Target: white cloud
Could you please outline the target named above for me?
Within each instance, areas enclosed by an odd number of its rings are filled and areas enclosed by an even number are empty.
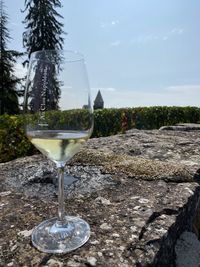
[[[115,92],[116,90],[116,88],[110,87],[106,88],[103,88],[103,91],[111,92]]]
[[[116,40],[116,41],[110,43],[110,46],[114,47],[112,46],[116,47],[120,45],[121,43],[121,41],[120,40]]]
[[[173,28],[173,29],[163,34],[158,35],[154,34],[142,34],[138,36],[133,38],[130,42],[130,44],[145,44],[150,42],[159,41],[166,41],[176,36],[180,36],[184,33],[184,29],[182,28]]]
[[[178,85],[162,88],[158,91],[144,90],[139,90],[135,89],[132,90],[113,88],[110,90],[108,86],[108,88],[92,88],[92,99],[95,99],[97,93],[99,89],[101,90],[102,96],[104,100],[105,107],[126,107],[149,106],[200,106],[200,84],[193,84],[191,85]]]
[[[192,85],[182,85],[170,86],[166,88],[167,91],[177,93],[195,94],[199,94],[198,93],[200,94],[200,85],[196,85],[190,84]]]
[[[155,41],[161,39],[161,37],[157,35],[151,34],[144,34],[140,35],[135,38],[134,38],[129,42],[132,44],[144,44]]]
[[[101,28],[110,28],[114,27],[119,24],[119,20],[111,20],[113,21],[105,22],[101,22],[100,25]]]
[[[165,41],[176,36],[180,36],[184,33],[184,29],[182,28],[174,28],[171,30],[163,36],[163,40]]]
[[[91,88],[91,91],[98,92],[100,90],[102,92],[115,92],[116,90],[116,88],[110,87],[101,87],[97,88]]]
[[[106,26],[107,25],[103,22],[101,22],[100,25],[101,28],[105,28]]]
[[[162,40],[165,41],[169,39],[169,37],[167,36],[163,36]]]
[[[116,24],[119,24],[119,21],[117,20],[113,21],[111,23],[112,26],[118,25]]]
[[[169,33],[169,34],[178,35],[182,35],[184,33],[184,29],[182,28],[173,28]]]

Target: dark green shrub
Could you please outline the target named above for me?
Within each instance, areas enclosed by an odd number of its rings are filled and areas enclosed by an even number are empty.
[[[140,129],[157,129],[164,125],[173,125],[179,123],[200,123],[200,108],[194,107],[176,107],[156,106],[154,107],[144,107],[130,108],[112,109],[94,110],[94,128],[92,137],[110,136],[118,133],[122,133],[129,129],[135,128]],[[31,144],[24,134],[23,124],[24,116],[12,116],[4,115],[0,117],[0,162],[5,162],[20,157],[33,154],[37,151]],[[56,128],[61,124],[66,125],[66,121],[68,121],[70,126],[72,122],[76,125],[77,121],[81,121],[83,130],[87,126],[89,114],[83,110],[70,110],[72,111],[60,112],[60,111],[48,113],[45,119],[50,123],[53,121],[52,127]],[[33,122],[38,120],[37,115],[32,115],[26,118]]]
[[[117,109],[111,108],[113,109],[103,109],[95,110],[94,115],[94,128],[93,132],[92,137],[97,137],[114,135],[115,134],[124,132],[124,131],[132,128],[135,126],[134,121],[135,123],[134,116],[134,110],[132,109],[124,109],[126,108],[121,109]]]
[[[5,162],[20,157],[33,154],[36,150],[25,136],[23,128],[23,121],[22,117],[18,116],[15,116],[3,115],[1,116],[0,117],[0,162]]]
[[[135,108],[135,127],[139,129],[158,129],[162,126],[167,125],[174,125],[180,123],[198,123],[200,120],[200,108],[194,107],[180,107],[172,106],[174,107],[160,106],[157,106],[153,107],[143,107]]]

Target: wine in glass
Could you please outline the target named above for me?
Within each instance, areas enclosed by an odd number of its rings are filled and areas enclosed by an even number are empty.
[[[29,139],[35,147],[56,164],[58,171],[58,217],[47,220],[38,225],[34,230],[32,234],[32,244],[41,251],[51,253],[63,253],[71,251],[83,245],[89,239],[90,233],[90,228],[87,222],[78,217],[70,216],[65,216],[64,203],[64,169],[66,162],[76,154],[90,137],[93,127],[93,116],[90,98],[90,93],[85,62],[83,56],[77,52],[57,50],[44,50],[32,53],[29,64],[29,68],[27,78],[24,106],[26,133]]]

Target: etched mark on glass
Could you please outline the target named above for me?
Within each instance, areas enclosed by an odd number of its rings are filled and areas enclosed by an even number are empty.
[[[47,124],[45,117],[46,105],[46,98],[48,82],[47,80],[48,78],[48,66],[45,66],[43,72],[42,80],[41,97],[40,112],[40,116],[38,125],[43,127],[47,127],[48,126],[48,122]]]

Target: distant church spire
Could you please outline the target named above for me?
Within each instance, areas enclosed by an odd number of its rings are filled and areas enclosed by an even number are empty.
[[[97,109],[103,109],[104,107],[104,103],[100,90],[99,90],[96,97],[94,101],[94,107],[93,105],[95,111],[96,108]]]

